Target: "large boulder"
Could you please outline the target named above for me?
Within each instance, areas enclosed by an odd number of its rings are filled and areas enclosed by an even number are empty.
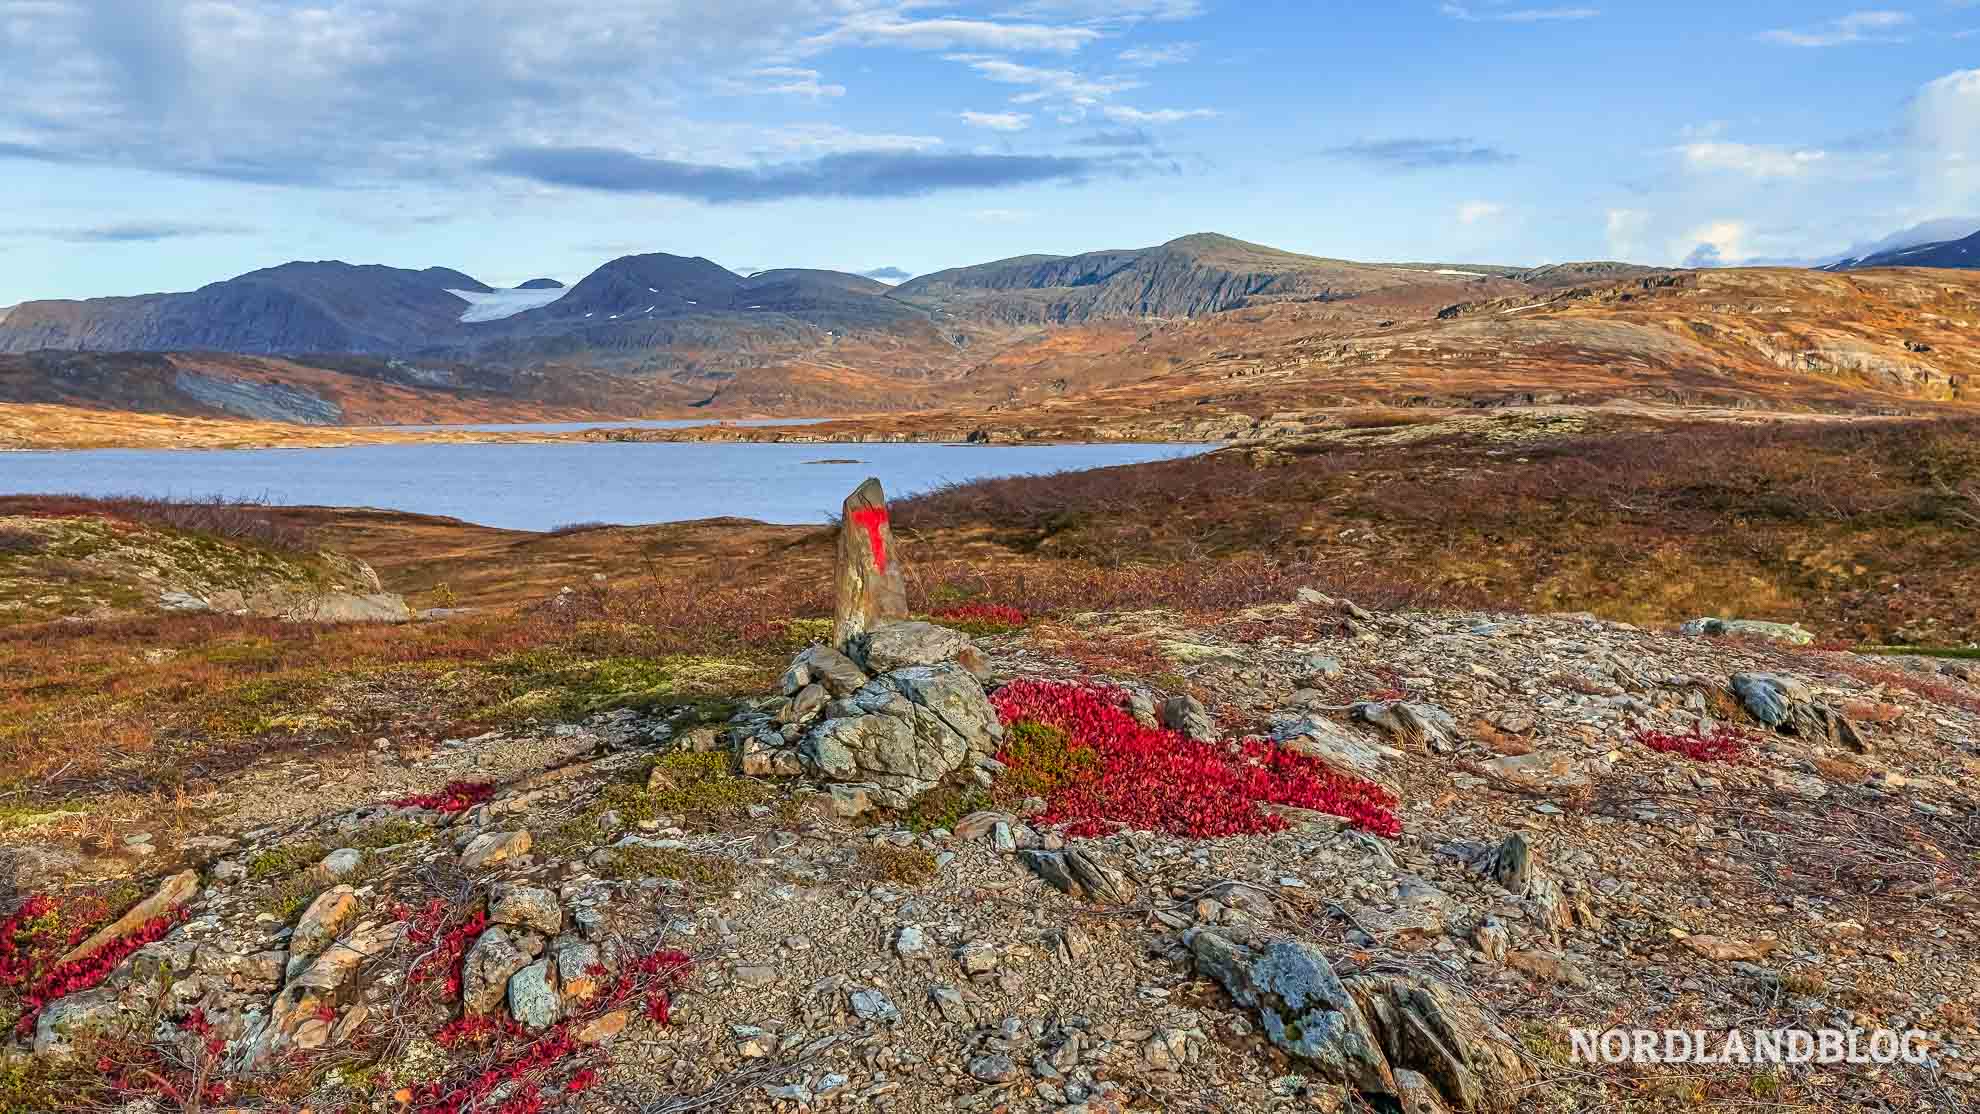
[[[1726,636],[1760,638],[1800,646],[1812,644],[1815,636],[1798,624],[1712,617],[1702,617],[1685,622],[1679,629],[1682,634],[1692,636]]]
[[[1340,978],[1322,952],[1307,942],[1284,938],[1247,942],[1220,931],[1196,927],[1184,935],[1200,972],[1217,980],[1240,1004],[1256,1009],[1267,1036],[1282,1050],[1314,1066],[1327,1080],[1341,1083],[1394,1109],[1403,1098],[1413,1072],[1421,1075],[1450,1109],[1493,1113],[1515,1109],[1530,1075],[1516,1043],[1483,1011],[1438,981],[1400,976],[1364,974]]]
[[[848,697],[867,684],[870,678],[855,662],[832,647],[815,645],[800,652],[782,678],[782,691],[786,697],[795,697],[806,688],[814,685],[822,688],[832,697]]]
[[[875,799],[887,807],[904,808],[945,778],[969,765],[973,756],[993,755],[1002,736],[1001,724],[974,676],[957,664],[946,664],[897,670],[876,678],[836,709],[841,712],[816,724],[802,739],[797,751],[808,773],[825,781],[873,784]]]

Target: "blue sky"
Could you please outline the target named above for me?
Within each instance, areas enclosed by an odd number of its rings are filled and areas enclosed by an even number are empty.
[[[0,0],[0,303],[185,288],[297,257],[458,268],[499,286],[542,275],[573,281],[612,256],[651,250],[705,256],[741,270],[785,265],[913,273],[1018,254],[1142,246],[1200,230],[1353,259],[1527,263],[1594,258],[1726,264],[1823,257],[1932,221],[1934,230],[1980,227],[1980,0],[1918,0],[1900,9],[1780,2],[1721,4],[1530,0],[1366,4],[1191,0],[589,0],[311,0]]]

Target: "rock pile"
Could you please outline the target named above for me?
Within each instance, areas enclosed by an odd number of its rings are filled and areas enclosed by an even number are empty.
[[[857,659],[825,645],[800,652],[784,676],[779,697],[737,715],[731,723],[731,742],[743,773],[811,777],[828,784],[836,812],[843,816],[857,815],[876,804],[900,810],[953,775],[968,774],[986,785],[997,768],[994,757],[1004,731],[978,677],[967,665],[975,649],[961,633],[922,622],[901,622],[882,627],[852,643]]]
[[[837,619],[832,646],[817,645],[800,652],[782,677],[780,695],[738,714],[730,723],[730,742],[742,772],[753,775],[808,776],[828,784],[835,813],[856,816],[877,805],[901,810],[950,777],[965,773],[987,786],[998,767],[994,757],[1004,731],[982,688],[990,678],[986,659],[963,632],[907,618],[900,561],[892,549],[887,509],[879,482],[870,478],[847,499],[840,530]]]

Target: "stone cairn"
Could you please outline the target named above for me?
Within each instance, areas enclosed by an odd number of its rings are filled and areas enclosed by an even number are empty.
[[[804,649],[783,675],[780,694],[733,718],[729,736],[743,773],[758,776],[805,776],[826,784],[836,814],[854,817],[877,805],[901,810],[945,780],[966,775],[987,786],[999,768],[994,756],[1004,731],[983,690],[989,678],[986,659],[964,633],[909,617],[902,563],[895,547],[885,495],[878,478],[868,478],[845,500],[838,539],[836,616],[831,643]]]

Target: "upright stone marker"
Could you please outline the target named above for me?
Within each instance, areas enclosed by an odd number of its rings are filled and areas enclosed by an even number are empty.
[[[908,618],[904,580],[896,553],[884,491],[878,478],[868,478],[844,501],[837,556],[837,597],[833,645],[844,652],[855,638],[885,623]]]

